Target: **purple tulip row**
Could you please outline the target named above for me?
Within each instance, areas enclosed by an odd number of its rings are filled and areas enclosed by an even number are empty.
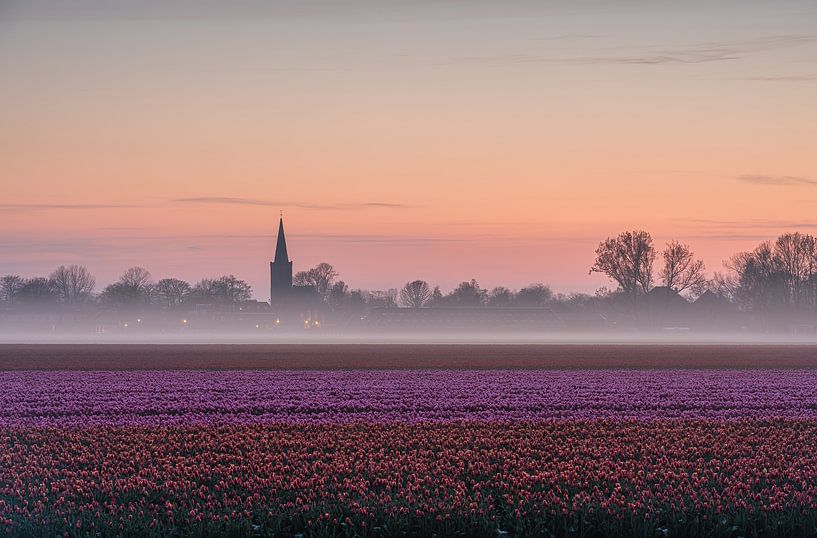
[[[811,370],[499,371],[402,371],[51,371],[3,372],[0,376],[0,427],[90,426],[291,423],[403,422],[477,420],[499,421],[512,420],[701,418],[712,419],[771,418],[817,419],[817,373]]]

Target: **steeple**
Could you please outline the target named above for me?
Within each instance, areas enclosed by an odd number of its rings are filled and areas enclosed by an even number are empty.
[[[292,288],[292,261],[289,260],[284,230],[282,214],[281,215],[274,258],[274,262],[270,262],[270,289],[271,305],[276,304],[280,304],[291,294]]]
[[[283,262],[285,263],[289,261],[286,242],[283,223],[283,218],[281,217],[279,221],[279,228],[278,233],[275,253],[274,258],[274,262]]]

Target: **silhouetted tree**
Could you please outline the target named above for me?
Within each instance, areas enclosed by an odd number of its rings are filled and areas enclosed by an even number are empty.
[[[120,282],[115,282],[105,287],[99,296],[100,302],[104,304],[117,307],[134,306],[148,303],[148,298],[144,291]]]
[[[330,290],[328,298],[328,302],[331,308],[338,310],[344,308],[349,299],[350,295],[349,289],[345,282],[339,281],[333,284]]]
[[[149,271],[141,267],[135,266],[125,271],[120,277],[118,281],[106,287],[100,295],[100,301],[106,304],[119,307],[134,306],[146,304],[150,301],[153,285]]]
[[[730,302],[734,303],[738,303],[737,294],[738,294],[739,282],[736,275],[722,272],[715,272],[712,279],[708,284],[708,289],[710,290],[718,296],[723,298]]]
[[[134,266],[126,270],[120,277],[119,282],[126,286],[129,286],[135,289],[146,291],[150,288],[152,282],[151,279],[151,275],[149,271],[139,266]]]
[[[293,284],[301,286],[313,286],[318,294],[322,299],[326,300],[331,286],[338,274],[332,265],[325,262],[322,262],[315,267],[307,271],[298,272],[293,279]]]
[[[774,252],[787,281],[789,296],[789,302],[794,308],[811,307],[815,305],[815,290],[813,285],[817,271],[817,242],[812,235],[797,233],[787,233],[779,237],[774,243]]]
[[[236,303],[252,299],[252,287],[246,282],[237,278],[233,274],[222,276],[213,283],[213,289],[216,295],[221,298],[226,302],[232,303]]]
[[[56,303],[58,296],[52,283],[49,279],[42,277],[34,277],[36,278],[27,279],[19,289],[15,296],[18,303],[46,305]]]
[[[466,281],[462,282],[450,293],[444,297],[444,304],[463,307],[484,306],[487,296],[487,291],[480,288],[478,283],[474,278],[470,282]]]
[[[95,279],[85,266],[73,265],[67,266],[61,265],[52,273],[49,278],[52,283],[54,290],[61,302],[69,304],[74,304],[88,301],[91,297],[96,283]]]
[[[505,287],[500,286],[492,289],[487,295],[487,306],[494,307],[508,307],[512,305],[516,296],[513,291]]]
[[[206,303],[211,301],[215,292],[213,287],[215,280],[210,278],[203,278],[193,285],[190,292],[186,298],[190,301]]]
[[[427,282],[422,280],[417,280],[406,283],[400,292],[400,301],[404,306],[412,308],[420,308],[426,305],[426,304],[431,297],[431,291]]]
[[[366,297],[366,303],[369,308],[392,308],[397,307],[397,297],[398,293],[396,288],[392,288],[387,290],[372,290],[367,292]]]
[[[725,265],[735,273],[738,284],[736,292],[736,297],[739,303],[749,310],[766,315],[776,312],[779,313],[788,302],[788,282],[779,259],[775,254],[771,242],[762,242],[754,251],[735,254]]]
[[[616,282],[629,299],[634,307],[639,294],[646,294],[652,288],[652,271],[655,254],[652,238],[649,233],[637,230],[624,232],[615,238],[609,238],[600,243],[596,251],[596,260],[590,272],[596,272],[603,273]]]
[[[690,246],[676,241],[670,241],[662,253],[663,264],[660,274],[661,281],[663,285],[679,293],[687,292],[694,297],[699,295],[705,291],[707,284],[704,261],[695,258]]]
[[[19,275],[4,275],[0,280],[0,300],[9,304],[13,304],[18,293],[26,281]]]
[[[190,298],[196,301],[204,302],[223,305],[233,305],[237,303],[251,299],[252,295],[252,289],[250,285],[244,281],[236,278],[234,275],[227,275],[214,279],[203,279],[196,284],[192,289],[189,295]]]
[[[514,301],[517,306],[528,307],[542,307],[548,304],[553,299],[553,292],[549,287],[540,283],[538,284],[533,284],[527,287],[520,289],[517,293]]]
[[[363,290],[357,289],[350,292],[347,300],[345,308],[348,310],[358,313],[362,313],[366,306],[366,294]]]
[[[192,289],[191,285],[186,281],[174,278],[166,278],[158,281],[154,288],[154,295],[163,306],[172,307],[180,305],[187,297],[190,293]]]
[[[442,306],[444,302],[444,297],[439,286],[435,286],[432,291],[429,299],[426,304],[430,307],[435,307]]]
[[[731,257],[725,264],[732,273],[726,277],[733,285],[735,299],[743,308],[759,314],[767,321],[776,320],[783,316],[813,314],[817,307],[817,240],[811,235],[796,233],[782,234],[775,242],[763,242],[752,251],[739,253]]]

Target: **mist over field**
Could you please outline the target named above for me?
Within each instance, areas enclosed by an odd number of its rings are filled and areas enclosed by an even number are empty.
[[[187,333],[150,332],[146,331],[140,333],[96,335],[83,332],[13,333],[0,334],[0,344],[246,344],[250,345],[325,344],[469,344],[480,345],[503,344],[528,344],[537,345],[560,344],[592,344],[596,345],[637,344],[643,345],[658,344],[692,345],[696,344],[789,345],[817,344],[817,337],[806,335],[728,333],[680,334],[666,333],[652,334],[636,333],[516,332],[438,332],[422,333],[414,331],[382,333],[357,332],[310,334],[306,335],[295,333],[270,336],[246,331]]]
[[[0,342],[74,341],[89,342],[309,342],[313,341],[508,342],[817,342],[817,237],[797,232],[784,234],[753,249],[735,254],[728,261],[729,272],[708,274],[705,265],[689,245],[673,240],[660,250],[649,233],[641,230],[626,231],[599,242],[590,272],[604,275],[613,287],[599,287],[595,293],[557,292],[541,281],[516,289],[500,286],[485,288],[475,279],[463,281],[449,291],[420,278],[387,290],[351,289],[340,277],[339,271],[328,261],[295,273],[281,216],[273,259],[269,264],[269,301],[259,300],[261,292],[233,274],[201,279],[194,284],[174,277],[157,279],[144,267],[132,266],[97,293],[96,279],[87,267],[75,264],[59,266],[47,276],[26,278],[12,274],[0,277]]]

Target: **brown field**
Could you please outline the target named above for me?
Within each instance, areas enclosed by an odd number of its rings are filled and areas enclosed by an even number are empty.
[[[186,344],[165,345],[121,344],[46,344],[39,345],[9,344],[0,346],[0,370],[186,369],[544,369],[568,369],[741,368],[817,368],[817,346],[793,345],[624,345],[555,344],[547,345],[383,344],[254,344],[250,345]]]

